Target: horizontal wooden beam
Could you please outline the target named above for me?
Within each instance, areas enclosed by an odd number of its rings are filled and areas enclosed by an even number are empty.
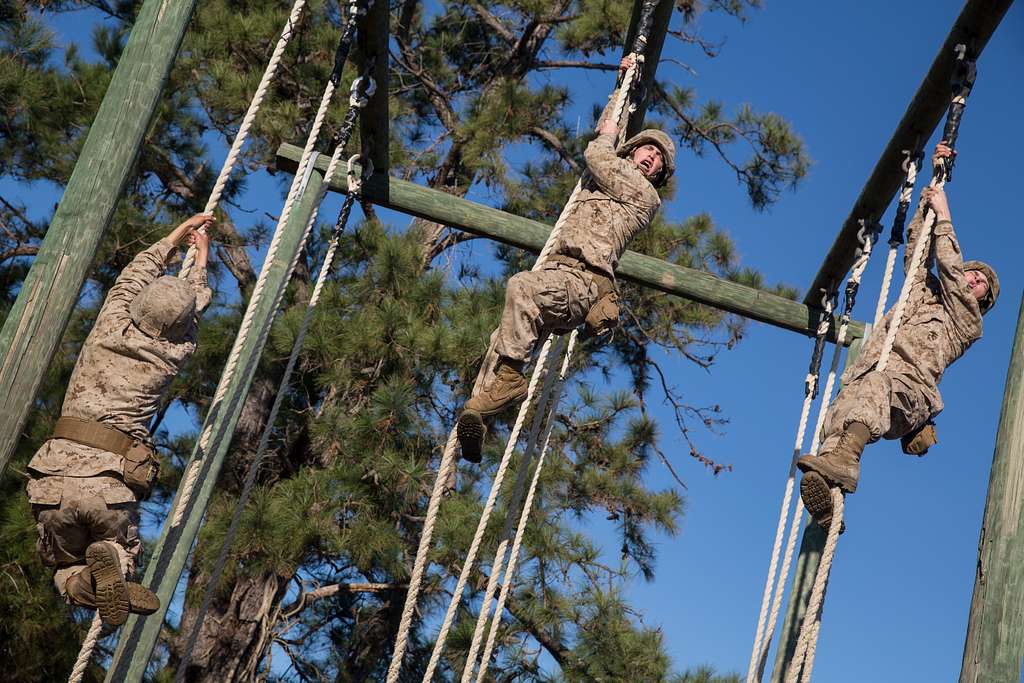
[[[622,279],[758,321],[811,336],[817,327],[819,310],[768,292],[719,278],[706,272],[680,266],[628,250],[620,260],[617,274]],[[427,219],[537,253],[541,250],[551,229],[548,225],[450,195],[446,193],[396,178],[381,177],[375,174],[364,183],[364,196],[376,204],[410,215]],[[277,152],[277,169],[293,173],[301,154],[301,148],[285,143]],[[347,181],[343,174],[336,174],[329,189],[343,193],[347,191]],[[847,341],[863,336],[864,323],[852,322]],[[324,171],[328,160],[321,156],[316,167]]]
[[[950,83],[955,62],[954,49],[957,44],[965,43],[976,57],[980,54],[1011,4],[1013,0],[968,0],[939,51],[860,194],[805,296],[804,303],[813,304],[818,299],[822,288],[828,289],[840,283],[854,263],[860,219],[879,220],[894,197],[904,179],[903,150],[911,150],[927,141],[945,114],[950,100]]]

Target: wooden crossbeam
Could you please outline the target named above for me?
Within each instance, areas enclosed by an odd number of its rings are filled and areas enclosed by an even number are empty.
[[[881,218],[903,181],[905,174],[902,168],[904,150],[911,150],[928,140],[948,108],[950,97],[950,82],[955,62],[954,47],[961,43],[966,44],[975,56],[980,54],[1014,0],[968,0],[945,40],[856,201],[805,296],[804,303],[813,304],[820,296],[820,290],[837,286],[853,265],[860,219],[874,221]]]
[[[719,278],[709,273],[677,265],[628,250],[620,261],[617,273],[621,279],[799,333],[814,335],[820,314],[819,309],[761,290]],[[392,177],[386,179],[375,173],[364,185],[363,194],[374,203],[406,214],[427,219],[537,253],[541,251],[551,229],[548,225],[457,197],[418,184]],[[277,151],[277,169],[293,173],[301,154],[301,148],[284,143]],[[850,326],[846,343],[863,336],[864,323],[853,321]],[[347,192],[347,179],[338,174],[328,189],[342,193]],[[316,167],[324,171],[328,160],[319,158]],[[830,339],[834,341],[835,324]]]

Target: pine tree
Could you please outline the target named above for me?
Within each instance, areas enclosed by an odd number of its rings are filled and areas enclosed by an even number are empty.
[[[470,265],[452,273],[449,258],[470,236],[418,219],[405,226],[383,226],[371,213],[347,234],[273,435],[272,447],[188,672],[189,681],[250,681],[258,671],[286,672],[284,679],[380,680],[385,670],[439,450],[474,377],[503,303],[503,278],[484,277]],[[658,568],[651,535],[676,533],[684,503],[676,489],[652,490],[644,481],[653,460],[681,468],[683,461],[660,445],[664,429],[684,435],[690,453],[716,473],[726,466],[701,452],[689,429],[723,422],[719,409],[689,405],[666,384],[651,350],[665,346],[706,368],[742,338],[743,322],[698,304],[623,286],[624,325],[608,345],[585,344],[573,366],[569,393],[560,410],[516,584],[501,627],[491,680],[727,681],[705,669],[675,675],[658,631],[637,621],[619,591],[638,572],[649,578]],[[392,2],[391,172],[459,196],[485,185],[504,209],[552,223],[577,177],[588,135],[576,136],[565,110],[585,96],[544,77],[553,72],[582,68],[606,70],[611,84],[632,5],[628,0]],[[102,294],[133,254],[204,203],[220,160],[206,148],[206,135],[232,138],[289,8],[284,0],[207,0],[200,4],[160,108],[76,316],[65,336],[66,353],[54,363],[2,492],[0,568],[19,589],[0,596],[0,646],[20,680],[58,680],[69,669],[88,618],[73,626],[33,553],[34,525],[23,495],[24,465],[59,413],[63,387]],[[140,3],[134,0],[88,0],[109,18],[94,34],[98,63],[54,47],[44,13],[73,10],[80,2],[49,2],[43,14],[18,3],[0,13],[0,168],[5,178],[64,184]],[[732,168],[754,207],[765,207],[804,176],[808,164],[801,142],[783,119],[742,106],[730,117],[724,105],[660,82],[653,90],[652,116],[696,154],[717,157]],[[195,555],[181,622],[160,645],[161,680],[177,667],[246,469],[252,461],[325,244],[325,229],[305,253],[249,397]],[[302,140],[329,70],[343,3],[313,1],[308,9],[245,152],[245,172],[270,164],[278,143]],[[240,234],[227,210],[219,222],[216,281],[221,304],[204,317],[199,353],[173,386],[172,401],[199,416],[207,408],[255,276],[249,251],[266,239],[264,225]],[[462,470],[456,492],[443,505],[421,608],[426,618],[414,629],[409,677],[427,664],[436,619],[459,572],[509,425],[497,424],[481,468]],[[741,267],[731,242],[706,214],[675,222],[664,216],[632,246],[642,252],[763,288],[760,274]],[[13,197],[0,199],[0,306],[9,306],[46,226]],[[162,520],[193,437],[157,431],[166,473],[145,514]],[[700,11],[718,11],[742,19],[760,3],[739,1],[678,4],[676,36],[711,57],[717,48],[694,31]],[[577,521],[595,513],[611,518],[619,529],[621,562],[611,567]],[[458,675],[469,644],[478,600],[470,600],[460,612],[442,668],[446,678]],[[470,587],[476,597],[483,589],[504,513],[495,514]],[[647,414],[646,403],[665,396],[676,406],[677,424],[659,425]],[[493,250],[507,275],[529,265],[527,254],[505,247]],[[632,381],[617,392],[598,391],[595,378],[621,369]],[[243,209],[249,203],[243,171],[230,186],[226,198]],[[531,144],[536,159],[520,168],[509,161],[509,146]],[[332,110],[323,139],[337,129],[345,104]],[[357,75],[349,67],[342,88]]]

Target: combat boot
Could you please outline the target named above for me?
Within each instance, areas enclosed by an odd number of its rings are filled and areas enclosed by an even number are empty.
[[[483,418],[500,412],[511,404],[518,403],[527,395],[528,383],[522,372],[523,362],[502,357],[499,359],[493,380],[467,401],[463,412],[457,420],[457,434],[460,444],[463,458],[472,463],[479,463],[486,429]]]
[[[126,622],[129,612],[129,604],[127,583],[123,575],[117,550],[113,543],[100,541],[93,543],[86,548],[86,560],[93,584],[95,606],[103,622],[111,626],[117,626]]]
[[[807,510],[820,525],[827,529],[831,522],[833,507],[831,492],[831,487],[838,487],[845,493],[855,493],[859,478],[861,453],[871,437],[869,429],[863,423],[853,422],[840,435],[835,447],[829,452],[820,456],[805,455],[798,459],[797,466],[804,473],[800,485],[801,498]]]
[[[87,568],[69,578],[65,585],[65,592],[71,602],[78,606],[96,608],[96,598],[91,571]],[[141,615],[149,615],[154,613],[160,608],[160,600],[156,594],[137,583],[126,582],[129,605],[129,612]]]

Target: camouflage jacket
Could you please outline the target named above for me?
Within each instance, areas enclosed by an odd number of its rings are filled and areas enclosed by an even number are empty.
[[[168,258],[176,248],[168,242],[161,240],[139,254],[122,272],[109,292],[79,355],[68,386],[61,415],[105,423],[141,440],[149,440],[148,425],[157,411],[162,397],[172,380],[196,350],[195,326],[184,342],[177,343],[147,336],[132,323],[129,308],[132,301],[148,284],[163,275]],[[42,445],[28,465],[31,471],[43,475],[93,476],[105,472],[122,472],[122,456],[62,439],[51,439]],[[194,269],[189,279],[196,293],[196,309],[201,312],[210,301],[211,293],[207,284],[205,270]]]
[[[582,188],[564,223],[555,247],[556,252],[583,260],[592,267],[612,278],[619,259],[634,236],[649,225],[660,205],[660,197],[652,184],[632,162],[617,155],[613,135],[600,135],[588,145],[585,151],[587,173],[584,177]],[[603,120],[609,116],[617,96],[617,90],[613,95],[601,118]]]
[[[966,282],[960,246],[951,224],[942,224],[935,228],[924,268],[914,275],[915,281],[885,372],[892,375],[900,375],[910,386],[917,387],[930,409],[933,416],[942,410],[943,406],[938,384],[946,368],[962,355],[983,333],[981,308]],[[847,383],[873,370],[879,358],[892,315],[891,309],[870,336],[857,360],[845,373],[843,381]],[[904,266],[905,271],[909,268],[911,256],[923,225],[923,204],[918,209],[909,227]]]

